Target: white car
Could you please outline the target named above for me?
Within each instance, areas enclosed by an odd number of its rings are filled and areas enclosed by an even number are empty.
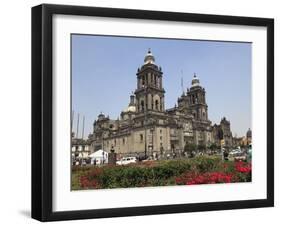
[[[137,158],[135,157],[124,157],[115,163],[118,165],[125,165],[133,163],[136,163],[137,162]]]
[[[233,155],[240,154],[243,152],[239,149],[235,149],[237,150],[233,150],[228,154]]]
[[[238,154],[237,154],[233,156],[235,161],[246,161],[247,160],[247,156],[245,154],[241,153],[240,153]]]

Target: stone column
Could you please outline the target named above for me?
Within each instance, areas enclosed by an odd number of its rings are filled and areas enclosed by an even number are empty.
[[[160,97],[162,108],[161,110],[164,111],[165,109],[164,100],[164,96],[162,97]]]

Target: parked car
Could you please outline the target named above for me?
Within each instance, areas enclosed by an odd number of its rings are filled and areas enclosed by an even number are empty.
[[[240,154],[243,152],[239,149],[234,149],[236,150],[233,150],[228,154],[233,155]]]
[[[137,158],[135,157],[124,157],[115,163],[118,165],[125,165],[133,163],[136,163],[137,162]]]
[[[147,158],[142,160],[142,162],[154,161],[153,157],[151,156],[147,157]]]
[[[247,157],[247,155],[242,153],[238,153],[233,156],[233,157],[235,161],[246,161]]]

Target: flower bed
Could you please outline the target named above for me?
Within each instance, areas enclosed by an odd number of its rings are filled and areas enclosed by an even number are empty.
[[[175,178],[175,183],[178,185],[185,185],[204,184],[225,183],[246,182],[250,182],[251,180],[251,164],[243,162],[236,162],[234,163],[225,164],[223,165],[223,169],[222,171],[218,171],[201,173],[197,171],[189,172],[187,172]]]
[[[177,185],[184,185],[205,184],[222,183],[245,182],[251,181],[251,164],[240,162],[229,162],[223,163],[219,158],[201,157],[191,159],[148,162],[123,166],[107,166],[99,167],[95,166],[85,167],[72,167],[72,190],[87,189],[117,188],[138,187],[154,186]]]

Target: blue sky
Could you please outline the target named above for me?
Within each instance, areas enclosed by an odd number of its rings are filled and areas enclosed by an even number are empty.
[[[243,136],[251,125],[251,43],[223,42],[208,41],[138,38],[105,36],[82,35],[72,35],[72,108],[74,112],[74,128],[76,132],[77,113],[80,112],[80,126],[82,120],[81,115],[85,116],[85,137],[92,131],[93,123],[100,111],[114,119],[119,116],[121,111],[127,107],[130,94],[136,89],[136,69],[142,65],[149,47],[156,59],[156,64],[162,67],[163,75],[163,84],[165,91],[165,108],[174,107],[178,97],[182,94],[181,80],[183,76],[184,88],[190,87],[194,72],[199,77],[201,85],[205,88],[208,107],[209,118],[213,123],[219,123],[223,115],[230,121],[233,135]],[[78,131],[81,138],[82,125]]]

